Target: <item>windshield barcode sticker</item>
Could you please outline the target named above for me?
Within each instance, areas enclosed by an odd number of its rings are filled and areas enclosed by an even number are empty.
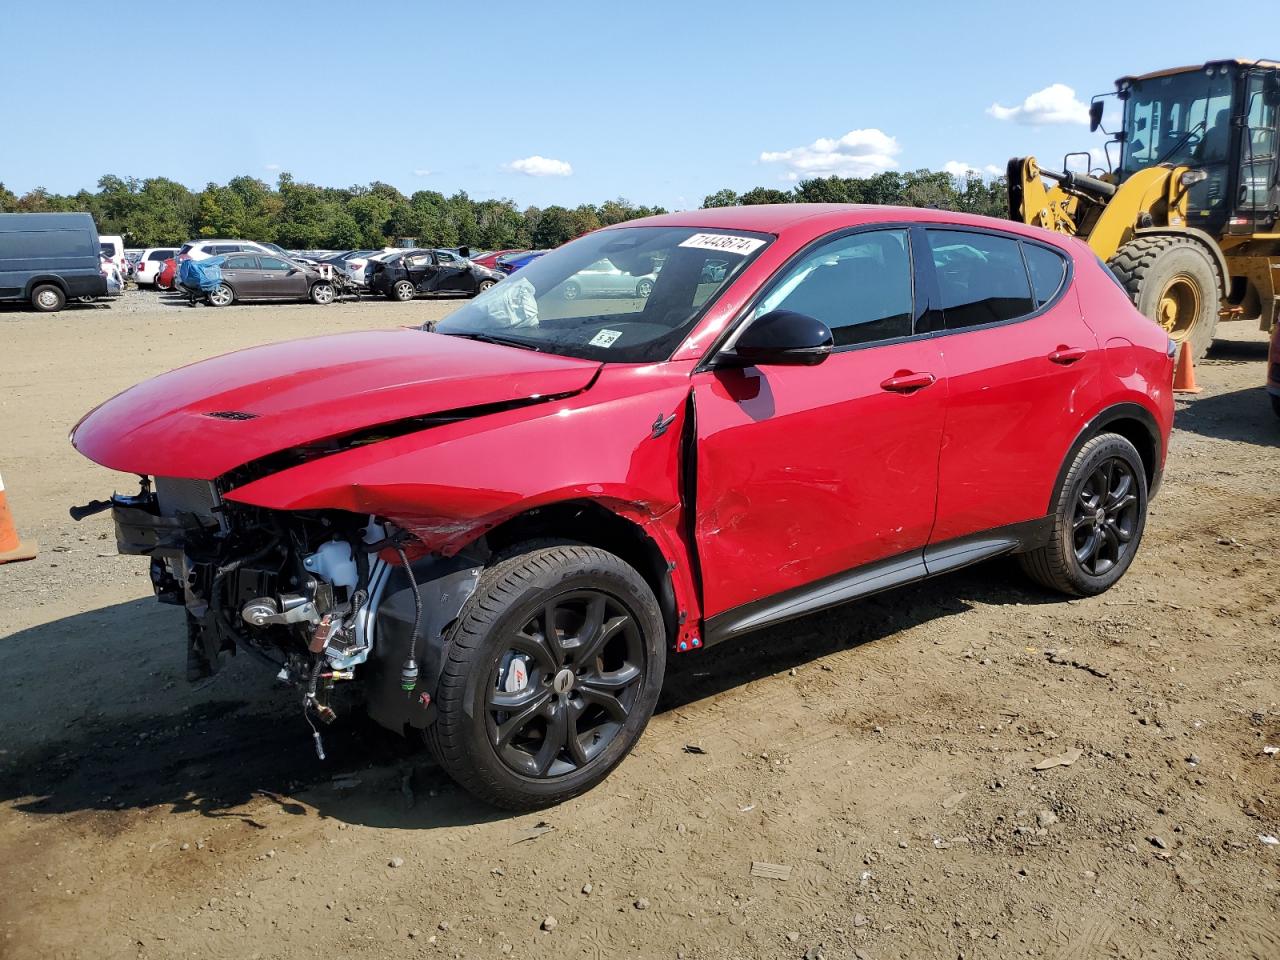
[[[684,248],[704,249],[745,256],[752,253],[764,245],[765,240],[756,238],[719,234],[699,233],[691,236],[678,245]]]
[[[608,329],[602,329],[589,341],[589,345],[604,348],[609,348],[618,338],[622,336],[622,332]]]

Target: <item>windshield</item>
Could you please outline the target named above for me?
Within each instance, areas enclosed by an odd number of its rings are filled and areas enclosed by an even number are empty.
[[[1215,71],[1213,76],[1198,70],[1132,82],[1125,107],[1124,127],[1127,138],[1123,147],[1121,170],[1127,175],[1160,163],[1168,163],[1204,166],[1228,161],[1231,128],[1229,123],[1232,95],[1232,80],[1224,71]]]
[[[435,332],[486,339],[567,356],[614,362],[653,362],[666,359],[685,337],[705,308],[773,238],[763,234],[684,227],[636,227],[599,230],[538,258],[437,324]]]

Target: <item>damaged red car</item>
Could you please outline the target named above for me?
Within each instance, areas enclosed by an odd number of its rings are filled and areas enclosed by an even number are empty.
[[[317,732],[334,714],[328,698],[336,683],[360,683],[370,715],[392,730],[422,736],[457,782],[493,804],[524,809],[557,802],[598,784],[635,744],[655,707],[666,661],[823,608],[1008,553],[1040,584],[1076,597],[1106,591],[1132,564],[1162,470],[1172,418],[1172,348],[1083,243],[1020,225],[941,211],[882,207],[790,205],[692,211],[639,220],[594,232],[550,253],[428,328],[337,335],[264,346],[197,363],[131,388],[90,412],[73,430],[74,447],[100,465],[142,476],[141,489],[75,511],[111,510],[121,553],[147,556],[158,599],[186,608],[189,676],[204,677],[240,648],[269,657]],[[601,264],[653,283],[648,298],[564,296],[576,276]]]

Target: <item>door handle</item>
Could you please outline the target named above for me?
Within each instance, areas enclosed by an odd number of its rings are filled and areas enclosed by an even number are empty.
[[[1063,365],[1068,365],[1076,362],[1085,357],[1087,353],[1086,349],[1082,348],[1075,348],[1061,347],[1049,354],[1048,359],[1052,362]]]
[[[916,372],[912,373],[900,373],[883,381],[880,385],[881,389],[890,392],[909,393],[923,389],[935,383],[937,378],[931,373],[925,372]]]

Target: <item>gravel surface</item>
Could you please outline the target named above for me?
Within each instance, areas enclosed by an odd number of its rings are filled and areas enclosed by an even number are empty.
[[[329,762],[317,762],[293,694],[273,690],[267,671],[244,658],[203,686],[185,684],[180,612],[152,602],[143,559],[117,557],[106,517],[71,524],[65,508],[132,484],[75,455],[66,431],[92,405],[138,380],[192,360],[256,343],[336,331],[420,323],[457,307],[447,302],[189,308],[148,291],[51,317],[1,310],[0,464],[18,525],[43,546],[37,561],[0,567],[0,640],[8,681],[0,718],[0,957],[465,957],[912,958],[916,957],[1280,958],[1280,758],[1280,630],[1280,429],[1264,394],[1265,340],[1236,324],[1197,371],[1205,393],[1181,403],[1167,476],[1132,572],[1104,597],[1068,602],[1034,588],[1000,561],[773,629],[738,644],[675,658],[659,712],[636,751],[600,789],[555,809],[516,817],[483,807],[452,786],[411,744],[371,728],[351,709],[326,734]]]

